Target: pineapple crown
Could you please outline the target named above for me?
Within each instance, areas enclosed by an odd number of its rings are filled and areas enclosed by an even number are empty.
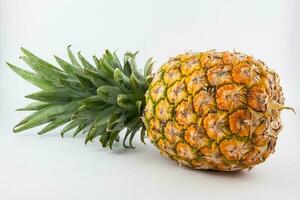
[[[144,144],[145,130],[146,130],[141,118],[145,102],[145,93],[152,78],[151,74],[153,63],[152,58],[148,59],[145,65],[143,74],[139,72],[135,59],[138,52],[133,53],[129,52],[125,53],[122,64],[115,52],[111,52],[107,49],[101,58],[93,57],[94,65],[87,61],[79,51],[77,59],[68,45],[67,51],[70,62],[65,61],[57,56],[54,56],[60,68],[57,67],[39,58],[24,48],[21,48],[23,55],[19,57],[29,66],[34,70],[35,73],[27,71],[7,62],[10,68],[24,79],[30,82],[42,90],[25,97],[36,101],[23,108],[17,109],[19,111],[34,111],[14,127],[14,132],[20,132],[41,125],[48,124],[38,132],[39,135],[44,134],[62,125],[67,124],[61,131],[62,138],[65,133],[75,129],[73,135],[74,137],[80,133],[86,134],[85,142],[86,144],[98,137],[103,147],[112,147],[115,141],[119,142],[122,129],[126,130],[122,139],[124,148],[134,148],[132,141],[137,132],[141,129],[140,135],[140,139]]]

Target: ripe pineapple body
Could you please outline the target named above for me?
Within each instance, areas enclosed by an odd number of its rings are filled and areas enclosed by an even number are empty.
[[[153,79],[146,94],[146,104],[144,112],[144,120],[147,130],[147,134],[153,144],[166,156],[178,161],[182,165],[198,169],[208,169],[224,171],[232,171],[251,167],[264,161],[274,149],[278,134],[281,128],[280,111],[284,102],[281,88],[277,74],[269,69],[264,63],[242,53],[209,51],[200,53],[188,53],[172,58],[162,66]]]

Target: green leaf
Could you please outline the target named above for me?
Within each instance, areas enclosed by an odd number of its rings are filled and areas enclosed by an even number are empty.
[[[92,94],[96,94],[96,91],[97,89],[93,83],[88,79],[84,77],[77,75],[77,78],[80,82],[82,86],[86,91],[91,93]]]
[[[116,65],[118,64],[114,62],[114,58],[110,51],[107,49],[106,48],[105,53],[103,56],[104,60],[113,68],[115,69],[116,68],[120,66]]]
[[[68,125],[63,128],[61,132],[61,136],[63,137],[65,133],[73,129],[78,126],[82,123],[84,122],[81,120],[72,120]]]
[[[48,106],[44,108],[33,113],[24,119],[15,126],[14,131],[14,132],[18,132],[23,131],[27,129],[32,128],[51,121],[57,117],[59,115],[75,110],[75,109],[77,106],[77,102],[75,101],[73,102],[71,102],[64,105],[54,105]]]
[[[97,92],[102,101],[107,102],[105,103],[115,104],[117,103],[117,99],[118,95],[122,92],[121,91],[118,87],[110,86],[102,86],[97,89]]]
[[[41,76],[46,80],[50,81],[57,86],[59,86],[59,82],[58,79],[67,79],[67,77],[63,72],[59,71],[49,68],[45,67],[40,63],[39,63],[35,60],[29,59],[31,58],[24,56],[19,57],[30,66],[34,71]]]
[[[138,51],[132,54],[131,55],[130,64],[132,73],[133,72],[139,73],[138,72],[138,70],[137,65],[135,60],[136,58],[137,53],[138,55]]]
[[[129,61],[126,61],[124,64],[123,69],[124,73],[126,76],[130,76],[132,72],[131,69],[131,67]]]
[[[120,69],[122,69],[122,66],[120,61],[116,53],[117,52],[113,52],[113,56],[112,54],[113,58],[113,61],[115,65],[116,66]]]
[[[40,91],[26,96],[24,97],[28,98],[51,103],[64,103],[77,99],[79,94],[75,94],[70,92],[71,91],[63,88],[47,90]]]
[[[130,79],[118,68],[116,68],[114,72],[114,76],[113,76],[115,81],[118,85],[124,92],[128,92],[131,86],[130,85]]]
[[[146,135],[146,130],[145,126],[142,126],[140,137],[140,139],[142,142],[142,143],[146,144],[144,140]]]
[[[76,78],[76,74],[80,74],[80,75],[82,74],[82,70],[77,67],[74,66],[60,58],[54,55],[55,58],[60,67],[69,75],[73,78]]]
[[[73,66],[78,67],[76,68],[81,68],[76,58],[70,48],[71,46],[70,44],[67,48],[68,56]]]
[[[123,94],[119,94],[117,98],[117,104],[121,107],[127,110],[131,110],[132,111],[136,110],[136,107],[134,105],[133,100],[134,102],[134,97],[131,95]]]
[[[111,150],[112,148],[112,146],[114,142],[118,137],[120,132],[119,130],[115,130],[111,132],[109,138],[109,146]]]
[[[97,116],[98,119],[94,126],[97,127],[101,127],[99,126],[106,125],[108,128],[109,124],[108,126],[109,121],[111,118],[111,113],[116,112],[117,112],[116,107],[114,106],[111,106],[107,107],[100,112]]]
[[[80,52],[78,52],[78,56],[81,62],[83,67],[87,69],[93,70],[96,68],[91,64],[82,56]]]
[[[123,113],[114,113],[112,114],[107,126],[107,129],[106,129],[109,134],[109,147],[112,149],[113,142],[118,140],[120,131],[122,131],[125,127],[124,123],[126,119],[126,115]]]
[[[100,66],[99,66],[102,73],[103,73],[109,77],[113,77],[114,69],[104,58],[100,58],[99,62],[100,64]]]
[[[13,71],[19,75],[24,79],[28,81],[38,87],[42,89],[48,89],[52,87],[52,83],[44,79],[38,75],[27,71],[17,67],[7,62],[6,63]]]
[[[98,58],[94,55],[93,56],[93,60],[95,64],[97,69],[100,69],[100,62]]]
[[[119,134],[121,130],[125,128],[124,123],[126,119],[126,115],[124,113],[120,113],[116,112],[112,114],[107,124],[107,126],[106,133],[109,134],[109,147],[112,148],[112,146],[115,140],[118,140]]]
[[[133,129],[131,133],[130,134],[129,142],[129,146],[134,149],[135,148],[132,143],[133,141],[133,139],[136,133],[139,129],[140,127]]]
[[[75,119],[80,119],[93,120],[98,116],[105,115],[103,116],[108,115],[107,117],[109,117],[111,113],[118,110],[119,109],[115,106],[113,106],[105,104],[104,105],[94,108],[90,109],[86,108],[86,106],[82,109],[81,110],[77,110],[74,114],[72,118]],[[104,119],[106,118],[104,117],[103,117]]]
[[[135,105],[136,105],[138,113],[140,113],[141,115],[142,111],[142,101],[136,101]]]
[[[117,68],[122,69],[122,67],[118,58],[115,52],[112,54],[108,49],[105,51],[105,55],[104,53],[103,57],[111,67],[115,69]]]
[[[30,104],[29,104],[26,106],[22,108],[17,109],[17,111],[26,111],[39,110],[49,105],[48,103],[42,102],[35,102]]]
[[[125,124],[125,125],[128,129],[128,130],[132,131],[133,130],[139,125],[140,119],[139,118],[141,117],[138,116],[137,116],[133,117],[133,118],[129,120],[130,121]]]
[[[107,147],[107,146],[109,139],[109,133],[104,133],[106,134],[101,135],[99,141],[101,142],[102,146],[103,147]]]
[[[115,112],[111,114],[109,120],[107,124],[107,131],[112,131],[112,130],[114,126],[114,125],[123,120],[124,116],[119,112]],[[122,117],[122,118],[120,117],[121,115]]]
[[[127,130],[123,139],[123,146],[124,148],[128,148],[131,146],[126,145],[126,141],[131,132],[131,130],[127,129]]]
[[[92,123],[90,122],[84,122],[86,123],[81,123],[76,129],[73,135],[73,137],[75,137],[82,131]]]
[[[97,87],[105,85],[110,85],[117,86],[116,82],[114,82],[114,80],[110,77],[109,77],[104,74],[103,74],[99,71],[89,70],[87,69],[85,70],[88,75],[92,78],[92,80],[99,83],[99,86]]]
[[[95,86],[96,88],[106,85],[111,85],[111,84],[104,80],[91,77],[91,81]]]
[[[144,69],[144,76],[145,80],[148,76],[151,76],[152,71],[153,67],[153,64],[155,63],[152,62],[153,58],[149,58],[146,62]]]
[[[72,79],[59,79],[60,83],[64,86],[72,90],[77,92],[82,90],[83,88],[80,82],[76,81]]]
[[[88,132],[85,139],[85,146],[88,142],[92,141],[92,139],[96,133],[97,131],[97,129],[96,129],[92,127],[91,127]]]
[[[13,132],[17,133],[22,131],[36,127],[50,122],[54,119],[48,118],[44,119],[43,117],[41,120],[35,120],[35,121],[33,120],[23,124],[23,125],[20,126],[13,129]]]
[[[143,79],[143,77],[140,73],[137,66],[135,59],[137,54],[138,54],[138,51],[134,53],[128,52],[126,52],[126,53],[129,58],[128,60],[129,60],[130,65],[132,73],[136,73],[135,74],[138,78]]]
[[[111,117],[111,113],[116,109],[113,107],[108,107],[105,109],[96,116],[93,120],[94,121],[92,125],[90,131],[92,131],[91,129],[99,130],[100,129],[104,131],[99,131],[101,132],[105,132],[105,131],[107,127],[107,125]],[[94,134],[93,132],[91,133],[90,134]],[[98,131],[97,132],[100,134]],[[103,128],[104,126],[104,129]]]
[[[145,82],[146,84],[144,77],[143,77],[136,73],[132,73],[130,78],[134,79],[134,80],[138,85],[139,87],[144,88],[145,88]]]
[[[100,127],[94,128],[94,126],[92,125],[85,139],[85,144],[86,144],[91,141],[98,136],[104,133],[106,128],[106,125],[104,125]]]
[[[137,77],[135,74],[136,73],[132,73],[130,77],[131,86],[132,90],[136,92],[137,93],[144,94],[144,93],[146,89],[146,87],[145,82],[142,81],[138,78]]]
[[[26,49],[22,47],[21,46],[21,50],[33,63],[37,63],[43,67],[46,68],[56,71],[58,71],[62,72],[62,70],[47,62],[43,60],[36,56]]]
[[[64,124],[70,121],[71,119],[71,113],[67,114],[63,115],[65,116],[59,116],[61,117],[57,118],[49,123],[49,124],[40,131],[37,133],[40,135],[44,134]]]
[[[92,96],[82,100],[81,102],[80,100],[80,104],[83,104],[90,108],[97,107],[98,107],[104,104],[104,103],[98,95],[94,96]]]
[[[38,110],[32,113],[23,119],[14,126],[14,128],[16,128],[24,124],[30,120],[36,117],[46,110],[47,110],[53,107],[55,105],[50,105],[48,106],[47,106],[44,108],[40,110]]]
[[[91,120],[95,118],[96,117],[96,113],[94,113],[98,111],[99,112],[102,110],[98,109],[90,109],[84,110],[86,109],[82,109],[78,108],[80,109],[76,110],[72,117],[73,120],[78,119],[87,120]],[[85,105],[84,107],[86,107]]]

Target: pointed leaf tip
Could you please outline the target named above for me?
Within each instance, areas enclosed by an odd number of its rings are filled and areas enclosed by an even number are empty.
[[[27,50],[23,47],[20,47],[21,52],[22,51]]]
[[[6,62],[4,63],[10,67],[12,64],[11,65],[8,61],[4,61]]]

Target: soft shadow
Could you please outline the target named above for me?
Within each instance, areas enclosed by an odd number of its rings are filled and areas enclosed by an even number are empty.
[[[130,148],[124,148],[122,145],[116,144],[113,148],[111,152],[113,152],[111,153],[116,155],[131,154],[140,154],[144,152],[145,150],[145,149],[139,146],[140,147],[135,147],[134,149]]]
[[[199,173],[211,176],[225,177],[232,178],[237,178],[246,177],[250,175],[249,170],[245,169],[244,170],[232,171],[225,172],[210,170],[195,170],[197,171],[193,170],[194,171],[196,172],[194,173]]]
[[[197,174],[200,174],[211,177],[215,177],[233,179],[249,178],[251,175],[251,170],[246,169],[234,171],[221,171],[209,170],[205,170],[197,169],[197,170],[189,168],[190,167],[181,166],[183,170],[189,171],[189,172]]]

